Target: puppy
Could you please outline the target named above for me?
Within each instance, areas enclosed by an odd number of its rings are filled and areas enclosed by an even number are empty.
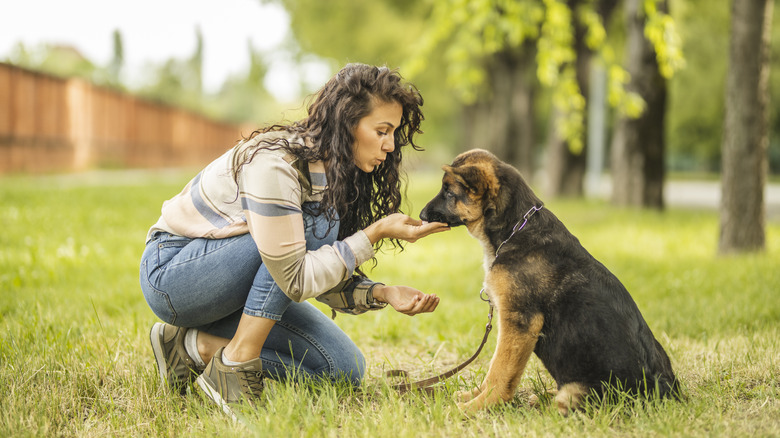
[[[585,396],[603,396],[609,386],[640,395],[656,393],[660,396],[677,395],[679,388],[667,354],[654,336],[629,293],[617,278],[590,254],[551,211],[546,209],[515,168],[502,162],[489,152],[477,149],[458,155],[450,166],[445,165],[441,190],[423,209],[419,217],[426,221],[446,222],[451,226],[465,225],[472,236],[481,242],[484,251],[485,289],[498,317],[498,334],[497,345],[484,381],[475,390],[459,394],[461,409],[472,412],[513,398],[531,353],[535,352],[558,385],[554,401],[562,415],[581,406]]]

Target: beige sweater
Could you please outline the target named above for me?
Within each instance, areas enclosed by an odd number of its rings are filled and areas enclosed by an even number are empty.
[[[263,140],[284,137],[291,143],[304,144],[299,136],[283,132],[270,132],[255,137],[228,151],[208,165],[177,195],[163,204],[161,218],[150,228],[147,241],[156,230],[192,238],[218,239],[247,233],[251,234],[270,273],[279,287],[293,300],[299,302],[345,286],[356,268],[373,256],[374,250],[368,238],[362,230],[344,239],[312,251],[306,251],[302,206],[304,202],[321,201],[323,191],[327,185],[325,170],[321,162],[304,163],[282,149],[260,149],[250,163],[243,165],[237,185],[233,178],[233,162],[234,154]]]

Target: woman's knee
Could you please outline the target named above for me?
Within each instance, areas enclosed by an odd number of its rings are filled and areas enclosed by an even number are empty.
[[[366,373],[366,363],[365,358],[361,351],[355,345],[353,348],[340,351],[337,355],[333,356],[333,368],[331,377],[335,380],[343,380],[351,383],[356,386],[360,385]]]

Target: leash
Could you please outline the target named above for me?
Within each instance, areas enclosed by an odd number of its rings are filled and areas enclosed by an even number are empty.
[[[467,366],[478,357],[487,341],[489,334],[492,329],[493,305],[488,301],[489,305],[488,322],[485,328],[485,332],[481,343],[475,353],[464,362],[448,371],[434,377],[410,383],[397,384],[391,387],[402,394],[414,390],[419,390],[424,391],[430,394],[434,391],[433,385],[450,377],[456,374]],[[388,375],[393,376],[405,376],[406,372],[401,370],[388,371]]]
[[[474,354],[459,365],[446,372],[430,378],[409,383],[404,383],[393,385],[392,388],[402,394],[407,392],[416,390],[431,394],[435,391],[434,385],[456,374],[466,367],[478,357],[486,343],[492,328],[492,320],[494,307],[489,297],[485,293],[484,286],[479,293],[480,300],[487,302],[489,306],[488,317],[488,321],[485,328],[485,333],[479,346]],[[517,233],[523,229],[530,218],[537,212],[544,208],[543,204],[538,207],[534,205],[523,215],[522,222],[518,221],[513,228],[510,236],[501,243],[496,250],[496,256],[503,245]],[[404,377],[408,374],[402,370],[390,370],[385,374],[389,377]]]

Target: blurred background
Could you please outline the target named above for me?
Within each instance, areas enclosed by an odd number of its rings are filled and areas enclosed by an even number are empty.
[[[549,196],[578,196],[607,190],[614,203],[662,209],[664,184],[670,175],[717,180],[724,164],[726,108],[730,106],[744,118],[758,118],[748,142],[761,158],[754,171],[771,177],[780,171],[780,26],[773,24],[772,7],[778,0],[725,1],[693,0],[336,0],[177,0],[132,2],[28,0],[0,4],[0,173],[70,172],[90,169],[200,166],[210,161],[254,129],[269,123],[298,119],[305,114],[305,99],[348,61],[398,67],[404,77],[419,87],[425,99],[424,154],[413,154],[412,166],[437,168],[465,148],[487,148],[514,165]],[[755,81],[744,80],[741,103],[726,103],[740,84],[728,89],[727,77],[741,78],[738,66],[760,62]],[[759,29],[756,41],[730,29]]]

